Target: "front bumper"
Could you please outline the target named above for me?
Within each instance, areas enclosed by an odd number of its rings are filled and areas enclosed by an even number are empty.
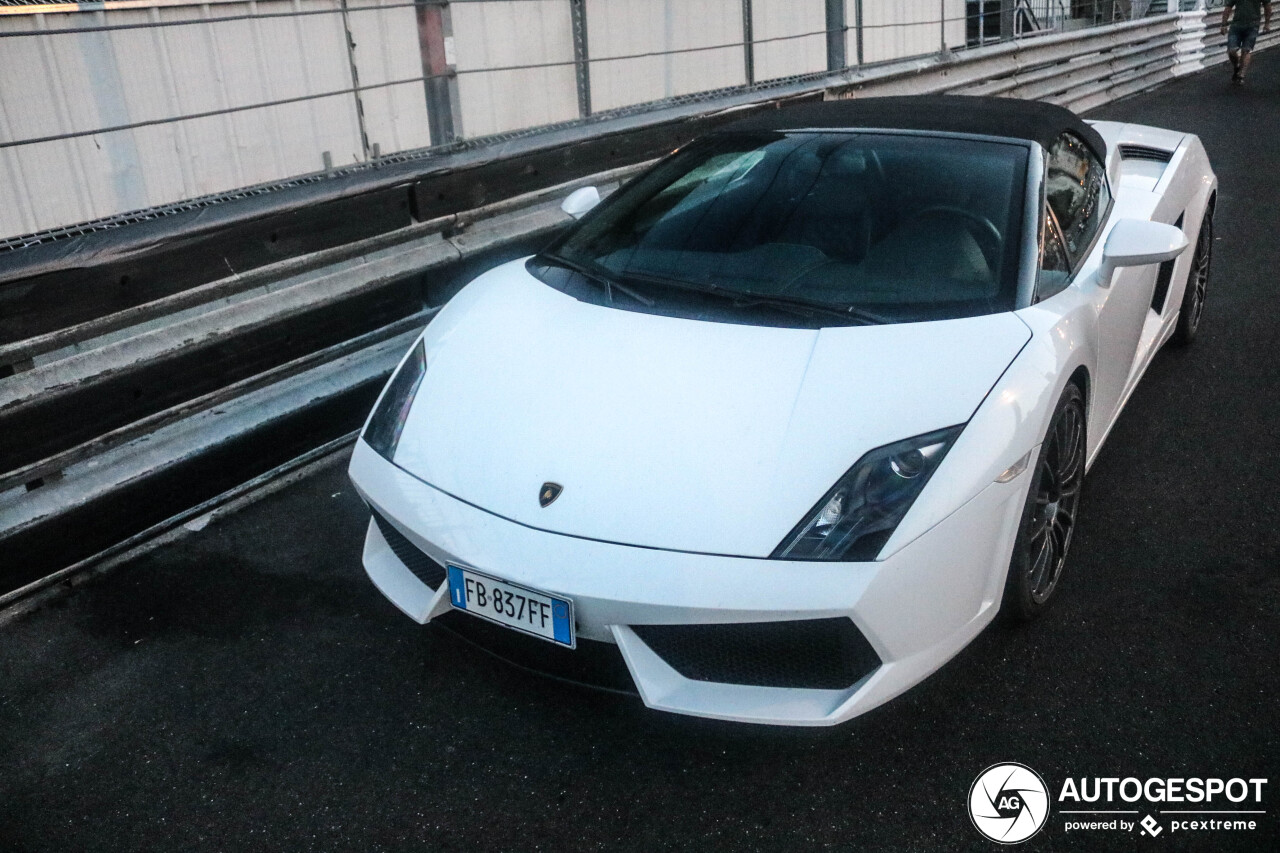
[[[438,563],[466,566],[520,584],[573,599],[579,637],[617,644],[643,701],[651,708],[720,719],[787,725],[827,725],[844,721],[891,699],[933,672],[974,638],[996,613],[1027,485],[1027,472],[1007,484],[992,484],[931,530],[881,563],[809,563],[684,553],[609,543],[546,532],[498,517],[447,495],[386,461],[360,440],[353,453],[349,475],[362,497],[410,542]],[[812,689],[721,683],[684,677],[644,642],[631,626],[719,624],[825,620],[849,618],[882,662],[870,674],[844,689]],[[434,591],[409,570],[371,521],[362,558],[369,576],[384,595],[410,617],[423,624],[451,610],[446,583]]]

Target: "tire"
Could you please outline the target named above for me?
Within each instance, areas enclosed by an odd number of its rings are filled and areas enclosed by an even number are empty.
[[[1078,511],[1086,454],[1085,434],[1086,424],[1083,394],[1075,384],[1068,384],[1058,402],[1031,474],[1031,481],[1015,541],[1001,607],[1002,616],[1010,623],[1027,622],[1039,616],[1051,603],[1064,567]]]
[[[1181,346],[1189,345],[1195,338],[1199,329],[1204,307],[1211,266],[1213,241],[1213,212],[1211,207],[1206,212],[1200,228],[1178,318],[1176,329],[1172,337],[1173,342]]]

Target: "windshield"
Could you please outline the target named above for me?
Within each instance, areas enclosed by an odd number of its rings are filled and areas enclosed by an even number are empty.
[[[945,319],[1014,310],[1027,149],[1020,144],[913,134],[832,132],[771,132],[713,136],[679,151],[608,199],[529,266],[544,281],[571,292],[566,274],[549,274],[549,265],[558,262],[605,288],[609,304],[640,311],[700,315],[710,297],[734,311],[804,309],[819,313],[817,324]],[[611,282],[625,288],[626,297],[607,288]]]

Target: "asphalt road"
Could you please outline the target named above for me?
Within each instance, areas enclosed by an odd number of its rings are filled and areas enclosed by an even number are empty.
[[[1280,51],[1259,55],[1247,87],[1233,91],[1223,70],[1202,74],[1101,110],[1097,116],[1171,126],[1201,134],[1221,178],[1214,274],[1201,338],[1191,350],[1162,352],[1131,401],[1087,481],[1080,523],[1058,607],[1029,630],[990,629],[933,678],[877,711],[834,730],[791,732],[651,713],[634,699],[587,691],[513,670],[402,616],[363,577],[358,557],[366,515],[337,465],[0,628],[0,850],[373,850],[804,849],[991,850],[971,827],[964,803],[974,776],[993,762],[1015,760],[1034,767],[1055,790],[1067,776],[1234,776],[1272,779],[1258,830],[1249,834],[1070,835],[1056,816],[1024,849],[1280,849],[1280,544],[1276,392],[1280,385],[1277,224],[1280,185]]]

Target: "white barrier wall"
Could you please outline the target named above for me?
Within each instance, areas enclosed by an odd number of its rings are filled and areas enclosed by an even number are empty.
[[[568,0],[499,0],[495,2],[456,3],[451,6],[458,75],[458,93],[461,116],[460,136],[475,137],[569,120],[578,117],[571,18]],[[478,69],[546,65],[551,67],[479,72]]]
[[[0,236],[20,234],[322,170],[321,152],[330,151],[335,166],[359,161],[365,156],[352,96],[347,94],[176,121],[163,120],[351,89],[351,81],[340,14],[215,21],[250,13],[249,2],[212,5],[0,17],[0,30],[86,30],[0,40],[0,141],[29,139],[156,121],[142,127],[0,149],[0,168],[8,189],[0,209]],[[208,24],[99,31],[93,27],[152,23],[193,18],[208,19]],[[271,0],[256,3],[257,14],[291,10],[292,3]],[[308,0],[312,7],[337,7],[337,0]]]
[[[587,0],[588,41],[591,58],[592,107],[597,111],[746,83],[741,0]],[[670,51],[687,52],[619,59],[644,54],[656,54]]]
[[[966,38],[965,22],[966,6],[964,0],[895,0],[891,2],[869,2],[863,1],[863,61],[869,63],[880,62],[906,57],[938,52],[942,49],[944,41],[947,48],[954,49],[964,47]],[[855,34],[851,29],[848,34],[847,56],[856,57]],[[847,21],[854,21],[854,0],[847,0]]]
[[[360,86],[378,88],[363,88],[359,95],[370,146],[378,145],[381,152],[388,153],[426,147],[432,144],[423,85],[418,79],[423,73],[415,10],[400,0],[348,0],[349,13],[347,19],[353,45],[352,52]],[[409,81],[387,86],[382,85],[393,81]]]
[[[595,112],[745,84],[748,72],[743,0],[457,0],[416,5],[404,0],[111,0],[96,5],[0,6],[0,199],[0,240],[320,171],[327,160],[334,167],[450,141],[432,138],[432,127],[455,138],[474,138],[576,119],[585,100]],[[826,0],[746,0],[751,22],[753,79],[758,82],[827,70]],[[965,0],[862,0],[863,62],[876,63],[964,47]],[[581,92],[575,59],[574,22],[585,20],[589,91]],[[844,0],[847,63],[857,62],[857,0]],[[427,68],[452,79],[432,92]]]
[[[827,68],[827,53],[825,0],[752,0],[755,80],[760,81],[822,71]]]

